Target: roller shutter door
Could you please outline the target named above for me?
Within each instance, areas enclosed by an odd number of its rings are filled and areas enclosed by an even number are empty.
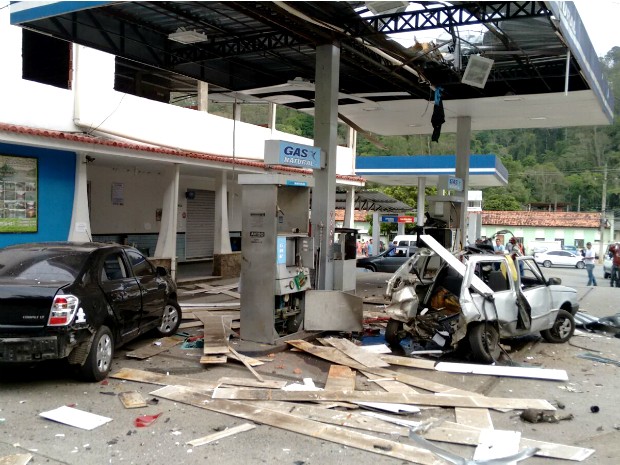
[[[185,241],[185,245],[186,259],[212,258],[214,250],[215,214],[215,192],[211,191],[190,189],[195,192],[195,198],[187,200],[187,215]]]

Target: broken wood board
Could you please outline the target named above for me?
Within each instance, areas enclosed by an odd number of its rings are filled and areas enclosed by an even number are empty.
[[[352,428],[376,433],[391,434],[397,434],[405,437],[409,435],[409,428],[395,428],[394,425],[389,423],[384,420],[367,416],[363,413],[325,409],[323,406],[300,404],[289,402],[265,401],[256,401],[251,403],[262,408],[273,410],[289,414],[294,416],[339,426]]]
[[[179,329],[185,329],[197,327],[202,327],[203,325],[204,324],[200,321],[189,321],[191,322],[182,323],[179,325]]]
[[[489,409],[469,408],[456,407],[455,410],[456,423],[463,425],[470,426],[482,429],[494,429],[490,414]]]
[[[340,427],[321,423],[316,421],[300,418],[284,413],[260,408],[251,403],[214,400],[205,395],[180,386],[166,386],[150,393],[152,395],[216,412],[226,414],[289,431],[382,455],[424,465],[446,465],[445,461],[425,449],[393,441],[354,431],[346,430]]]
[[[381,368],[390,367],[389,363],[382,360],[376,355],[365,351],[350,341],[345,339],[330,337],[332,338],[323,338],[321,342],[324,342],[333,347],[339,350],[352,359],[366,367],[371,368]]]
[[[362,407],[366,407],[373,410],[379,410],[395,414],[414,413],[420,413],[420,408],[416,406],[404,404],[395,403],[375,402],[356,402],[356,404]]]
[[[245,359],[246,357],[241,354],[239,354],[236,350],[229,346],[229,350],[231,354],[235,356],[259,381],[264,382],[264,380],[262,376],[257,372],[253,368]]]
[[[227,355],[221,355],[215,354],[217,355],[203,355],[200,359],[200,363],[203,364],[224,364],[228,362],[228,358]]]
[[[175,337],[165,337],[148,343],[130,352],[126,353],[126,357],[142,360],[158,354],[167,350],[182,342],[182,339]]]
[[[189,309],[195,314],[201,311],[209,311],[232,310],[240,308],[240,302],[236,301],[232,302],[212,302],[190,303],[185,303],[181,304],[182,310]]]
[[[323,347],[314,345],[303,340],[292,340],[287,342],[288,344],[332,363],[348,366],[359,371],[363,371],[375,374],[383,378],[391,379],[432,392],[447,393],[456,395],[473,396],[479,396],[479,394],[472,392],[463,390],[406,374],[401,373],[383,368],[371,368],[365,367],[336,349],[331,347]]]
[[[203,351],[204,355],[228,354],[230,352],[228,344],[228,331],[225,325],[224,316],[207,314],[194,313],[204,325],[204,340]]]
[[[340,365],[331,365],[328,374],[324,389],[327,390],[337,391],[348,390],[355,390],[356,373],[351,368]]]
[[[228,358],[238,361],[242,363],[243,363],[242,360],[246,362],[248,364],[253,367],[262,365],[266,362],[244,355],[239,353],[235,351],[234,353],[232,352],[228,354],[227,353]]]
[[[430,370],[434,370],[436,362],[431,360],[418,359],[414,358],[394,355],[388,354],[381,354],[380,357],[381,359],[391,365],[395,365],[413,368],[426,369]]]
[[[478,445],[481,429],[480,429],[457,424],[452,422],[445,422],[439,426],[430,429],[422,434],[427,439],[443,442],[466,445]],[[586,448],[547,442],[530,439],[521,437],[520,448],[531,447],[535,447],[540,449],[535,455],[543,457],[553,458],[576,461],[583,461],[594,453],[595,450]]]
[[[16,454],[0,457],[0,465],[26,465],[33,458],[32,454]]]
[[[267,380],[261,381],[249,378],[223,377],[218,380],[218,387],[226,385],[231,386],[235,386],[252,387],[261,388],[280,389],[286,386],[287,382],[278,380]]]
[[[195,447],[207,444],[236,434],[254,429],[256,425],[248,423],[245,423],[240,425],[229,428],[188,442],[186,444]]]
[[[370,380],[388,392],[402,392],[417,393],[417,391],[410,386],[397,380],[384,378],[369,372],[363,371],[362,373]]]
[[[223,388],[219,387],[213,393],[213,399],[244,400],[272,400],[306,402],[334,401],[391,403],[398,404],[428,405],[448,407],[481,407],[486,408],[535,409],[554,411],[555,407],[550,403],[543,399],[511,398],[501,398],[478,396],[463,396],[443,394],[439,395],[429,394],[395,393],[376,391],[290,391]]]
[[[440,362],[435,365],[436,371],[464,374],[474,374],[496,376],[513,377],[539,379],[561,381],[568,381],[568,376],[566,370],[556,369],[550,369],[531,367],[520,367],[489,365],[482,365],[462,363],[444,362]]]
[[[124,407],[128,409],[146,407],[147,403],[140,393],[136,391],[125,391],[127,392],[122,392],[118,394],[118,396]]]
[[[111,378],[160,385],[178,385],[193,389],[202,392],[206,391],[210,392],[217,387],[216,383],[201,380],[193,378],[189,378],[173,375],[169,375],[153,372],[127,368],[123,368],[118,371],[110,375]]]

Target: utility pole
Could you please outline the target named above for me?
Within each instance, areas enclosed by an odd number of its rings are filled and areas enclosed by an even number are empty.
[[[600,263],[603,261],[604,247],[604,234],[606,222],[606,201],[607,179],[607,163],[605,163],[604,168],[604,176],[602,190],[601,214],[600,223],[600,231],[599,252],[598,254]]]

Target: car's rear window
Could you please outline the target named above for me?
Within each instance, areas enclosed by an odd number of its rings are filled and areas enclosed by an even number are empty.
[[[67,282],[74,281],[83,267],[89,253],[80,251],[58,250],[30,250],[26,251],[11,249],[0,250],[0,278],[9,278],[19,280],[32,280],[40,282]]]

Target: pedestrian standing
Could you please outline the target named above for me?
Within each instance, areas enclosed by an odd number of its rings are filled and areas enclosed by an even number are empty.
[[[584,261],[587,271],[588,275],[588,279],[587,286],[597,286],[596,279],[593,272],[595,265],[596,254],[592,248],[592,245],[589,241],[586,245],[586,248],[584,257]]]
[[[367,246],[368,252],[367,256],[372,256],[373,254],[373,240],[371,239],[369,239],[369,242]]]
[[[616,243],[608,248],[612,256],[612,262],[611,275],[610,286],[613,287],[615,282],[616,287],[620,287],[620,243]]]

